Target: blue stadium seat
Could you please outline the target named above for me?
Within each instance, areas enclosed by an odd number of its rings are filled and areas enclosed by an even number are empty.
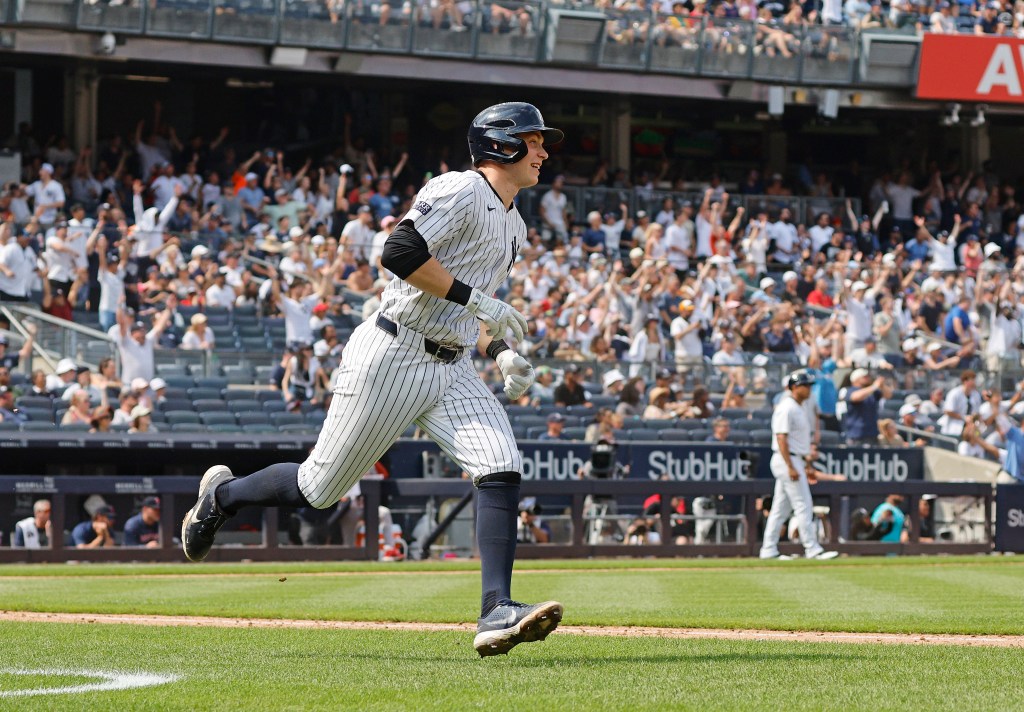
[[[748,431],[748,437],[752,443],[763,444],[770,444],[772,435],[771,429],[759,429],[759,430]]]
[[[283,397],[281,392],[276,390],[263,390],[255,392],[255,398],[262,403],[265,403],[271,401],[283,401]]]
[[[655,441],[659,439],[658,435],[658,431],[648,428],[636,428],[628,431],[630,441]]]
[[[226,377],[197,377],[195,380],[197,387],[217,390],[218,395],[215,397],[219,397],[221,391],[222,391],[228,387],[228,383]]]
[[[58,428],[54,423],[43,421],[30,421],[20,424],[21,431],[54,431]]]
[[[587,427],[567,427],[563,429],[563,434],[567,440],[581,441],[585,438]]]
[[[270,424],[269,414],[266,413],[262,412],[242,412],[237,414],[238,423],[243,426],[258,424]]]
[[[191,399],[171,399],[169,398],[161,404],[159,404],[159,410],[166,412],[175,411],[191,411],[193,408]]]
[[[206,387],[195,387],[188,390],[188,397],[192,400],[210,400],[214,399],[219,400],[221,399],[221,390],[219,389]]]
[[[172,387],[186,390],[195,386],[195,380],[193,377],[186,375],[173,375],[171,376],[162,376],[169,386]]]
[[[242,432],[242,427],[236,423],[215,423],[205,426],[209,432],[222,433],[237,433]]]
[[[262,410],[262,405],[259,401],[247,399],[242,401],[241,399],[227,402],[230,410],[236,414],[256,412],[261,414],[265,411]]]
[[[284,433],[292,433],[313,434],[317,433],[315,427],[305,423],[291,423],[287,424],[284,424],[277,426],[278,431]]]
[[[237,425],[235,414],[227,412],[199,412],[200,421],[208,425],[221,425],[226,424]]]
[[[206,426],[200,423],[182,422],[171,424],[171,432],[204,432],[208,429]]]
[[[31,408],[36,409],[48,409],[52,411],[55,405],[55,400],[46,396],[30,396],[26,395],[21,397],[16,400],[16,406],[21,409]]]
[[[54,422],[55,416],[54,408],[52,407],[40,408],[27,407],[20,410],[27,416],[30,421],[39,422]]]
[[[194,411],[173,410],[165,412],[166,422],[173,426],[179,424],[195,424],[197,425],[201,423],[199,416]]]
[[[271,423],[279,427],[285,425],[306,425],[303,415],[299,413],[279,412],[271,412],[269,415]]]
[[[86,423],[70,423],[66,424],[58,425],[58,429],[63,432],[88,432],[91,428],[90,424]]]
[[[279,413],[285,411],[286,405],[283,400],[275,400],[273,401],[267,401],[262,404],[263,410],[268,413]]]
[[[244,433],[277,433],[279,432],[276,427],[267,423],[254,423],[252,424],[246,424],[241,427]]]

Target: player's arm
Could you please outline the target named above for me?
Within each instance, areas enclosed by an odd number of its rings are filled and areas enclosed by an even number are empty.
[[[414,287],[439,298],[452,301],[465,307],[485,324],[491,337],[503,336],[509,328],[517,340],[522,340],[527,326],[525,318],[510,306],[481,292],[454,278],[438,260],[430,255],[427,243],[410,220],[403,220],[386,241],[381,259],[383,266]]]

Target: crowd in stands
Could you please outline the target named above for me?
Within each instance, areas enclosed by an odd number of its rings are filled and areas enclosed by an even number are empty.
[[[702,26],[705,30],[705,44],[724,49],[736,41],[728,31],[742,21],[754,28],[756,45],[770,55],[789,56],[800,51],[801,31],[816,27],[843,27],[857,29],[909,29],[919,32],[992,34],[1020,36],[1024,33],[1024,4],[1019,0],[813,0],[784,2],[780,0],[681,0],[597,0],[582,2],[550,0],[543,5],[553,8],[603,11],[609,18],[605,31],[609,41],[626,44],[643,43],[650,39],[660,44],[695,46]],[[532,37],[542,25],[542,3],[511,0],[478,3],[471,0],[408,0],[398,3],[363,0],[320,0],[287,3],[286,17],[325,17],[335,24],[349,14],[355,22],[384,25],[409,23],[410,17],[423,26],[463,33],[476,22],[475,14],[480,13],[481,28],[488,33],[508,32]],[[273,3],[225,2],[218,6],[218,13],[267,13]]]
[[[590,436],[621,433],[621,420],[710,422],[720,411],[759,408],[780,388],[781,371],[805,364],[821,373],[815,395],[824,427],[857,444],[896,439],[884,418],[970,440],[975,432],[995,448],[1005,448],[1010,419],[1021,406],[989,379],[984,406],[967,383],[930,413],[924,396],[931,385],[956,384],[969,367],[994,372],[1019,368],[1024,274],[1022,216],[1013,185],[983,167],[901,165],[869,178],[856,167],[834,176],[804,165],[764,177],[757,167],[740,176],[711,175],[693,199],[651,197],[683,184],[667,158],[656,171],[629,173],[602,164],[589,176],[565,172],[543,187],[520,255],[500,296],[528,316],[529,330],[517,349],[536,363],[571,362],[570,368],[540,366],[537,383],[516,407],[584,406],[597,412]],[[379,262],[384,242],[430,174],[450,166],[413,167],[405,152],[384,160],[347,131],[332,154],[293,160],[274,147],[243,154],[225,129],[210,141],[198,136],[183,140],[162,120],[159,104],[152,120],[140,121],[132,137],[110,137],[97,147],[74,150],[62,138],[42,145],[25,126],[12,141],[25,157],[23,180],[6,185],[0,198],[0,300],[34,301],[51,316],[72,320],[76,308],[94,314],[116,345],[119,358],[91,369],[65,358],[51,375],[38,371],[0,402],[0,417],[19,418],[9,397],[56,397],[67,403],[60,423],[101,431],[113,426],[149,430],[160,402],[154,350],[235,350],[236,343],[219,345],[214,320],[266,319],[283,321],[280,358],[270,381],[287,412],[323,411],[350,330],[373,313],[391,276]],[[564,190],[580,184],[630,191],[645,208],[632,214],[628,204],[597,205],[586,215],[573,214]],[[0,342],[0,391],[32,349],[12,353]],[[794,194],[821,201],[817,215],[802,216],[791,209]],[[838,195],[859,196],[865,207],[860,215]],[[977,415],[988,420],[974,429],[963,427]],[[971,453],[993,458],[992,451],[970,445]],[[484,376],[497,384],[494,366],[484,366]]]

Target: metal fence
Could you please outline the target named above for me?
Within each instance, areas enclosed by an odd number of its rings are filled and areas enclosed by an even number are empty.
[[[538,0],[472,0],[448,5],[392,0],[146,0],[20,0],[0,3],[0,25],[29,26],[219,42],[273,45],[534,63],[567,63],[643,72],[757,79],[783,83],[846,85],[859,82],[896,86],[912,86],[920,39],[909,30],[861,31],[848,27],[792,26],[708,16],[679,18],[653,10],[637,12],[579,4],[567,13],[565,4]],[[574,14],[576,29],[558,17]],[[882,63],[876,67],[871,60],[873,45]],[[901,51],[887,52],[891,44]]]

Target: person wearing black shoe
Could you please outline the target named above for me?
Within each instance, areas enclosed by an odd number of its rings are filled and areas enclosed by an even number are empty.
[[[425,183],[409,211],[385,242],[380,263],[396,276],[383,292],[380,309],[353,332],[337,377],[330,408],[314,450],[303,464],[281,463],[239,479],[225,466],[213,466],[202,478],[198,501],[183,521],[182,540],[186,557],[195,562],[206,558],[222,525],[245,505],[331,508],[413,422],[422,429],[470,474],[478,491],[476,519],[482,578],[482,605],[474,647],[481,656],[504,654],[520,643],[543,640],[559,624],[563,611],[561,603],[522,604],[511,599],[522,460],[507,413],[479,376],[470,356],[474,346],[497,361],[510,403],[522,398],[534,380],[534,368],[503,341],[509,332],[521,343],[528,322],[518,311],[491,296],[507,280],[528,232],[513,200],[521,189],[535,185],[548,154],[544,146],[562,141],[562,131],[545,126],[540,112],[530,104],[514,102],[495,105],[478,114],[469,128],[468,143],[475,170],[445,173]],[[481,336],[479,321],[483,321],[488,333]]]

